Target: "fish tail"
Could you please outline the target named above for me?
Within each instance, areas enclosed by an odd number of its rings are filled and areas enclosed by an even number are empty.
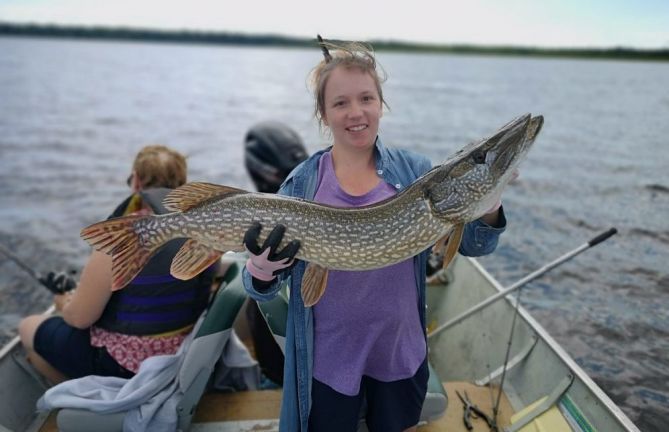
[[[95,249],[112,256],[112,291],[121,289],[134,279],[156,251],[166,240],[150,234],[151,230],[147,229],[147,225],[156,217],[135,215],[117,218],[93,224],[83,229],[79,235]]]

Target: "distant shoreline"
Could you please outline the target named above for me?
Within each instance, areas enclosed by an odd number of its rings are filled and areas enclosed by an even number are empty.
[[[222,45],[293,47],[315,47],[315,39],[271,35],[256,35],[227,32],[181,30],[163,30],[121,27],[85,26],[0,22],[0,36],[22,36],[108,40],[141,41]],[[435,53],[495,55],[595,59],[638,60],[643,61],[669,61],[669,49],[639,49],[622,47],[610,48],[549,48],[506,46],[450,45],[426,44],[396,41],[370,40],[376,51],[420,52]]]

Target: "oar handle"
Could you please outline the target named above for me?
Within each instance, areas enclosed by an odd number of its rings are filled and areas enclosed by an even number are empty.
[[[591,247],[596,245],[604,241],[613,235],[617,233],[617,228],[613,227],[609,229],[609,230],[598,235],[589,241],[588,244]]]

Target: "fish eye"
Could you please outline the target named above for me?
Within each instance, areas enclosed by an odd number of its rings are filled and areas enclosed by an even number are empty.
[[[482,151],[477,151],[472,154],[472,158],[475,164],[484,164],[486,159],[486,152]]]

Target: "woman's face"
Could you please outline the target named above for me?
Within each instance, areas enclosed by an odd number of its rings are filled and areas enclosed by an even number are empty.
[[[331,73],[325,86],[324,93],[324,101],[325,111],[323,117],[324,124],[330,128],[334,139],[334,145],[354,149],[363,149],[373,146],[378,132],[379,121],[382,116],[382,106],[375,82],[371,75],[357,68],[336,67]]]

